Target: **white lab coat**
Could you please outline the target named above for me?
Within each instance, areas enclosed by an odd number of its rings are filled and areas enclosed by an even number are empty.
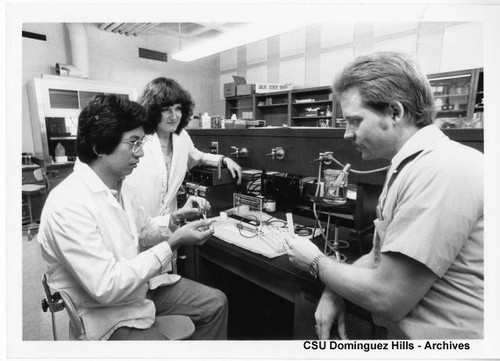
[[[148,289],[147,282],[171,262],[172,252],[167,242],[159,242],[171,235],[165,217],[151,219],[135,200],[134,193],[130,191],[130,185],[123,184],[122,191],[123,209],[110,190],[88,165],[77,161],[73,173],[57,186],[50,194],[43,209],[38,237],[43,257],[47,264],[48,283],[52,288],[64,290],[72,297],[84,322],[88,339],[106,339],[119,327],[149,328],[155,320],[155,308],[153,302],[145,298]],[[157,245],[139,254],[139,240],[144,238]]]
[[[173,152],[170,173],[168,175],[163,156],[159,139],[156,133],[146,137],[148,138],[143,147],[144,155],[140,160],[137,168],[124,180],[134,185],[138,200],[145,208],[147,212],[152,218],[161,215],[168,215],[177,209],[177,193],[185,177],[187,170],[199,164],[214,166],[219,166],[222,156],[202,152],[196,149],[188,133],[183,130],[179,135],[172,133]],[[162,200],[166,204],[162,208]]]

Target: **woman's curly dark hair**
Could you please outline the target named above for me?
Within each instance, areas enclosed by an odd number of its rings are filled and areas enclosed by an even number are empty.
[[[152,134],[156,131],[161,119],[162,108],[169,107],[175,104],[181,104],[181,111],[182,113],[181,120],[175,132],[177,135],[187,126],[193,113],[194,103],[189,93],[185,90],[173,79],[163,77],[159,77],[149,82],[145,87],[142,95],[139,100],[140,104],[145,108],[147,116],[144,126],[144,130],[146,134]]]
[[[119,144],[124,133],[143,126],[145,119],[145,112],[142,106],[136,102],[130,101],[119,96],[111,94],[112,95],[97,95],[90,99],[79,115],[76,145],[76,152],[79,159],[83,162],[89,164],[98,157],[98,154],[111,154]]]

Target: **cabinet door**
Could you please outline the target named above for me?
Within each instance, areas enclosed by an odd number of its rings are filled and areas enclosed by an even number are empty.
[[[279,92],[273,93],[259,94],[255,96],[256,108],[255,120],[265,120],[267,126],[277,126],[288,125],[289,100],[290,94],[289,92]]]
[[[470,107],[474,99],[472,94],[474,90],[474,81],[475,79],[473,70],[466,71],[443,73],[441,75],[437,74],[428,76],[435,99],[436,124],[444,129],[455,128],[462,128],[462,123],[467,121],[472,118]]]
[[[294,126],[317,127],[326,127],[331,128],[335,127],[335,123],[332,110],[333,106],[331,95],[332,91],[330,87],[321,87],[317,88],[310,88],[293,91],[291,97],[291,125]]]
[[[243,96],[227,97],[225,98],[226,106],[226,119],[230,119],[233,114],[237,116],[237,119],[254,120],[254,99],[252,95],[247,96]]]

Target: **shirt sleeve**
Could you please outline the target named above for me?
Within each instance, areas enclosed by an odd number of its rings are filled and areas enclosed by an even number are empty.
[[[158,274],[162,265],[171,260],[172,252],[168,244],[164,242],[147,251],[138,254],[134,257],[117,259],[105,245],[106,240],[103,240],[91,211],[83,206],[76,209],[62,206],[52,210],[48,217],[48,226],[44,228],[44,237],[50,240],[53,249],[58,259],[78,281],[87,292],[98,302],[105,305],[129,301],[134,295],[134,291],[143,286],[152,277]],[[133,241],[124,239],[122,247],[136,249],[137,245],[126,243]]]
[[[223,156],[219,154],[215,154],[207,153],[202,152],[195,147],[190,137],[189,139],[188,154],[188,170],[198,165],[214,166],[215,167],[219,165]]]
[[[139,242],[141,246],[145,247],[149,247],[154,246],[166,240],[171,236],[172,232],[169,227],[169,223],[170,215],[161,216],[155,217],[150,217],[146,212],[142,206],[138,208],[138,221],[137,221],[139,232]]]
[[[416,164],[407,175],[400,174],[401,182],[394,182],[393,187],[397,187],[397,203],[392,214],[381,250],[383,252],[398,252],[406,255],[425,265],[439,277],[442,277],[455,259],[477,223],[483,216],[483,170],[482,158],[476,157],[466,161],[454,161],[453,157],[430,160],[433,167],[429,167],[429,160]]]

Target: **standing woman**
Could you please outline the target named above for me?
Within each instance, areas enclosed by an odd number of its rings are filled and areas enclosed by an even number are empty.
[[[187,170],[197,165],[226,166],[240,184],[242,175],[240,166],[231,159],[224,156],[201,152],[194,145],[189,135],[184,129],[188,124],[193,113],[194,103],[189,93],[185,90],[173,79],[159,77],[147,84],[139,101],[147,111],[147,118],[143,128],[148,135],[143,147],[144,156],[138,166],[126,180],[137,186],[137,196],[150,216],[169,215],[174,218],[174,223],[178,223],[185,218],[185,211],[197,205],[205,210],[211,207],[205,199],[198,197],[190,197],[182,209],[177,210],[177,193],[184,179]]]

